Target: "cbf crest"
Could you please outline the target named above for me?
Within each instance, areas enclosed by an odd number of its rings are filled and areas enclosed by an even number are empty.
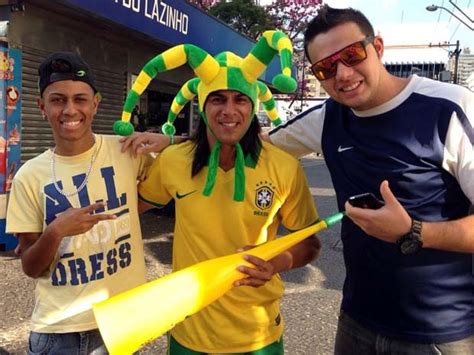
[[[255,205],[261,210],[265,210],[271,207],[273,202],[274,194],[274,189],[273,185],[269,182],[265,181],[263,181],[258,184],[257,185],[255,196]]]

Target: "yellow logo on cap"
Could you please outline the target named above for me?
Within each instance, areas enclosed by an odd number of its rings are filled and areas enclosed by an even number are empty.
[[[84,70],[80,70],[76,72],[76,76],[82,77],[86,76],[86,72]]]

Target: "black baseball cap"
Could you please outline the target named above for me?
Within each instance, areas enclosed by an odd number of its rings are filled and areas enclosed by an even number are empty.
[[[98,92],[94,83],[92,72],[89,66],[77,53],[71,52],[54,52],[49,55],[41,64],[38,71],[39,73],[39,86],[40,94],[42,95],[47,86],[58,81],[68,80],[81,81],[90,85],[94,91],[94,94]]]

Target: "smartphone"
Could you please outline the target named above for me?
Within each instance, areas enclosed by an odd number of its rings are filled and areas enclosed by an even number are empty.
[[[378,209],[384,206],[384,202],[375,197],[372,193],[365,193],[361,194],[349,197],[348,201],[352,206],[360,208],[377,209]]]

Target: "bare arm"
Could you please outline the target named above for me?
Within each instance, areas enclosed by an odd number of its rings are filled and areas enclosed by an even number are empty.
[[[122,138],[120,141],[122,144],[122,152],[126,152],[129,148],[135,158],[138,154],[158,153],[170,145],[170,137],[166,135],[148,132],[134,132],[131,136]],[[189,138],[178,136],[174,136],[174,144],[182,143]]]
[[[104,203],[97,203],[84,208],[71,208],[61,214],[50,224],[46,228],[43,233],[20,233],[17,235],[19,239],[19,247],[18,251],[21,258],[23,270],[27,276],[34,278],[41,276],[49,267],[55,258],[62,239],[67,236],[72,236],[84,233],[91,229],[94,225],[103,220],[115,219],[115,215],[105,214],[100,214],[94,215],[90,213],[95,210],[104,206]]]
[[[262,140],[272,144],[272,142],[270,137],[269,132],[262,132],[260,135],[260,137]]]
[[[347,216],[369,235],[387,242],[394,243],[402,236],[408,233],[411,227],[411,218],[403,207],[397,200],[388,186],[388,182],[384,181],[381,185],[380,191],[385,202],[385,206],[377,210],[363,209],[352,207],[347,201],[345,205]],[[423,248],[429,248],[450,251],[469,253],[474,253],[474,216],[471,215],[457,220],[438,222],[426,222],[422,221],[422,228],[421,239],[423,243]]]
[[[450,251],[474,253],[474,215],[473,215],[456,220],[443,222],[437,222],[433,223],[429,222],[423,222],[422,235],[423,247]]]
[[[313,235],[275,257],[267,262],[255,256],[248,254],[244,255],[244,259],[253,264],[255,268],[243,266],[239,266],[238,270],[249,276],[235,282],[234,286],[248,286],[259,287],[263,285],[272,278],[276,274],[288,270],[304,266],[320,255],[321,245],[320,241],[317,237]]]
[[[34,278],[41,276],[48,268],[54,259],[62,238],[58,237],[46,229],[43,233],[21,233],[17,235],[19,241],[18,252],[21,258],[22,266],[24,273],[28,276]]]
[[[321,245],[320,241],[317,237],[313,235],[272,259],[270,261],[274,267],[274,273],[278,273],[284,271],[304,266],[312,261],[318,257],[321,249]]]
[[[139,199],[138,202],[138,213],[141,214],[151,209],[156,208],[156,207],[150,204],[143,201],[144,200]]]

